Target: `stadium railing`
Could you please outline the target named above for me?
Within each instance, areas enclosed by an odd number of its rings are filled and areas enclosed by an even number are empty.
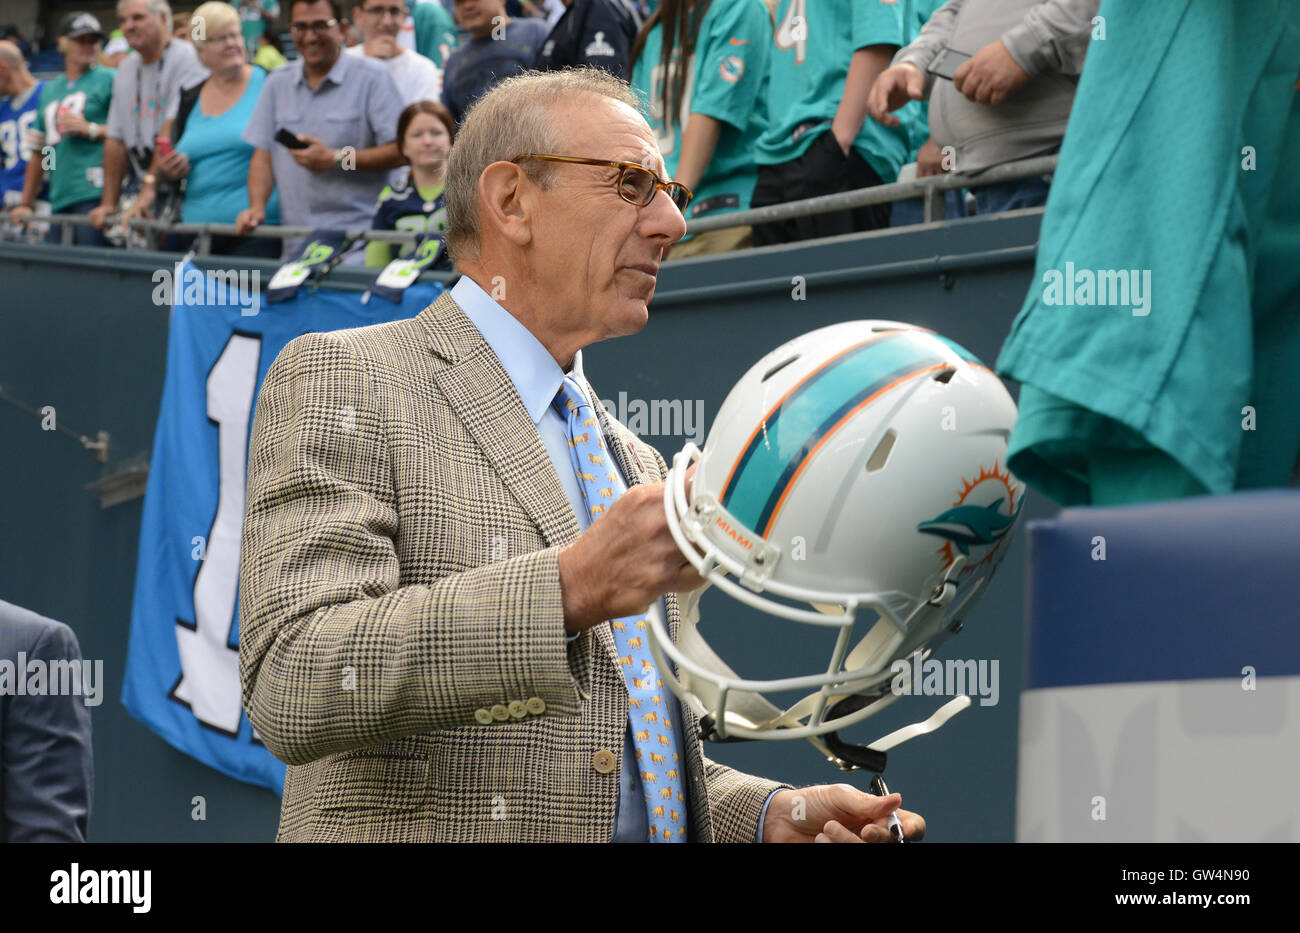
[[[924,204],[924,223],[944,220],[944,196],[948,190],[969,189],[1053,173],[1060,156],[1053,154],[1006,163],[973,175],[946,173],[903,182],[896,182],[689,221],[686,232],[693,234],[732,227],[772,222],[877,204],[921,198]],[[234,224],[182,223],[133,218],[128,224],[145,235],[150,249],[156,249],[163,234],[197,235],[193,249],[198,256],[209,254],[212,236],[235,236]],[[408,231],[351,229],[345,232],[349,240],[412,243],[418,234]],[[61,243],[72,245],[74,227],[91,224],[88,215],[51,214],[33,218],[38,222],[61,225]],[[265,238],[291,238],[309,236],[316,227],[262,225],[244,235]]]

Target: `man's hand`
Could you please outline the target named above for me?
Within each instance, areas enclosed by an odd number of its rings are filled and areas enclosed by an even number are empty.
[[[575,541],[558,554],[566,632],[573,634],[608,620],[646,613],[653,601],[665,593],[691,591],[705,582],[680,552],[668,528],[664,507],[665,483],[633,486]],[[694,468],[686,476],[688,497]]]
[[[974,102],[998,106],[1030,81],[1030,76],[1013,59],[1001,41],[997,40],[980,49],[974,56],[956,69],[953,79],[955,89]]]
[[[85,137],[89,137],[89,123],[81,113],[75,113],[66,109],[60,109],[56,114],[55,125],[58,132],[62,135],[73,135]]]
[[[152,208],[157,196],[153,185],[144,185],[140,190],[134,203],[123,214],[120,221],[123,226],[129,226],[127,222],[132,219],[140,218],[153,219]]]
[[[907,841],[918,841],[924,837],[926,827],[924,819],[918,814],[900,809],[901,796],[897,793],[879,798],[842,783],[803,788],[796,791],[780,790],[773,796],[765,818],[762,837],[764,842],[893,842],[888,826],[888,816],[896,810]]]
[[[918,151],[916,162],[917,166],[917,177],[926,177],[946,173],[943,163],[942,152],[931,137]]]
[[[101,204],[90,211],[88,216],[91,223],[94,227],[101,230],[105,230],[108,225],[108,218],[115,209],[109,205]]]
[[[328,147],[319,139],[303,134],[299,134],[300,139],[310,144],[307,148],[288,150],[298,164],[314,172],[320,172],[333,169],[335,165],[334,156],[334,151]]]
[[[891,113],[913,100],[923,99],[926,80],[925,74],[915,64],[901,63],[887,68],[878,75],[870,90],[867,102],[870,116],[884,126],[898,126],[901,121]]]
[[[33,208],[19,204],[11,208],[9,212],[10,221],[16,224],[26,224],[34,214]]]
[[[256,227],[265,222],[265,211],[251,207],[241,211],[237,216],[235,221],[236,235],[243,236]]]

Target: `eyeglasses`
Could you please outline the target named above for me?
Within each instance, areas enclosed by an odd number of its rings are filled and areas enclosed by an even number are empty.
[[[290,24],[290,29],[293,34],[299,36],[305,35],[309,30],[318,35],[323,35],[339,23],[337,19],[332,18],[327,20],[318,20],[307,23],[294,22]]]
[[[661,180],[652,170],[636,163],[617,160],[606,160],[560,155],[529,153],[514,158],[510,161],[516,163],[526,160],[538,160],[613,167],[620,169],[615,185],[617,192],[625,201],[643,207],[651,203],[659,189],[663,189],[683,215],[694,196],[688,187],[678,182]]]
[[[363,7],[362,11],[378,20],[383,18],[385,15],[397,19],[404,19],[407,10],[403,7],[393,6],[389,7],[376,6],[368,8]]]
[[[242,45],[244,40],[241,32],[237,32],[224,33],[216,36],[210,37],[206,40],[206,44],[210,44],[216,46],[223,44],[233,44],[237,43]]]

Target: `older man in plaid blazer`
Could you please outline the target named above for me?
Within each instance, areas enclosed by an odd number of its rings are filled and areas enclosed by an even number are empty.
[[[626,777],[629,698],[609,622],[660,606],[676,636],[679,593],[702,584],[671,541],[662,507],[664,461],[605,412],[576,364],[583,346],[643,328],[662,251],[685,233],[683,216],[662,185],[639,191],[620,164],[646,165],[662,176],[663,158],[625,83],[597,72],[565,71],[511,78],[480,100],[458,135],[447,179],[450,248],[477,301],[509,312],[591,399],[603,438],[629,489],[581,535],[573,505],[540,432],[541,418],[528,410],[502,360],[449,291],[412,320],[298,338],[286,347],[265,376],[254,421],[242,555],[240,665],[245,708],[266,747],[289,764],[278,839],[285,841],[606,841],[619,837],[620,774]],[[682,728],[680,780],[687,841],[881,841],[899,797],[872,797],[844,784],[794,789],[708,761],[692,728]],[[899,810],[909,836],[924,833],[921,817]],[[516,158],[531,153],[598,158],[584,162]],[[671,693],[665,702],[685,721]]]

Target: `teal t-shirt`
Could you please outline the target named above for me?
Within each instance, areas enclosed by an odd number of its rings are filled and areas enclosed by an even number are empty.
[[[242,139],[242,134],[254,110],[267,74],[262,68],[253,67],[244,94],[225,112],[217,116],[205,116],[198,101],[190,112],[176,149],[188,156],[191,168],[187,178],[181,220],[186,223],[233,223],[238,214],[249,206],[247,182],[248,169],[254,148]],[[276,190],[267,205],[267,224],[279,224],[279,199]]]
[[[768,96],[769,125],[757,145],[756,160],[759,165],[778,165],[801,157],[816,138],[829,129],[842,97],[851,59],[856,49],[879,44],[902,47],[912,32],[905,4],[860,0],[821,0],[814,4],[801,0],[779,0]],[[873,170],[886,182],[894,180],[910,149],[911,133],[907,122],[893,128],[880,125],[867,116],[853,146]],[[814,125],[795,136],[796,129],[805,123]]]
[[[50,170],[49,197],[52,213],[59,213],[65,208],[82,202],[101,199],[103,184],[103,137],[93,140],[80,136],[62,136],[57,129],[57,111],[61,106],[81,115],[89,122],[106,125],[116,70],[106,67],[94,66],[70,83],[65,72],[48,81],[42,90],[32,129],[43,136],[43,146],[53,146],[53,159]],[[40,157],[39,152],[33,151],[32,158]]]
[[[244,38],[245,46],[250,55],[256,54],[260,38],[266,30],[266,17],[273,19],[279,16],[279,0],[244,0],[244,2],[231,3],[237,7],[241,23],[241,32]]]
[[[748,209],[757,177],[753,148],[767,124],[766,101],[772,25],[764,0],[714,0],[702,20],[683,90],[680,125],[668,125],[665,102],[661,98],[663,66],[661,62],[663,24],[655,23],[633,68],[631,84],[642,100],[642,109],[657,137],[669,177],[675,177],[680,157],[685,116],[693,112],[719,120],[723,126],[713,157],[694,191],[695,196],[687,212],[690,218]],[[670,71],[679,67],[679,49],[670,62]]]
[[[444,68],[445,62],[458,43],[458,34],[451,16],[438,0],[431,0],[431,2],[418,2],[410,9],[415,31],[416,51],[432,61],[440,69]]]

